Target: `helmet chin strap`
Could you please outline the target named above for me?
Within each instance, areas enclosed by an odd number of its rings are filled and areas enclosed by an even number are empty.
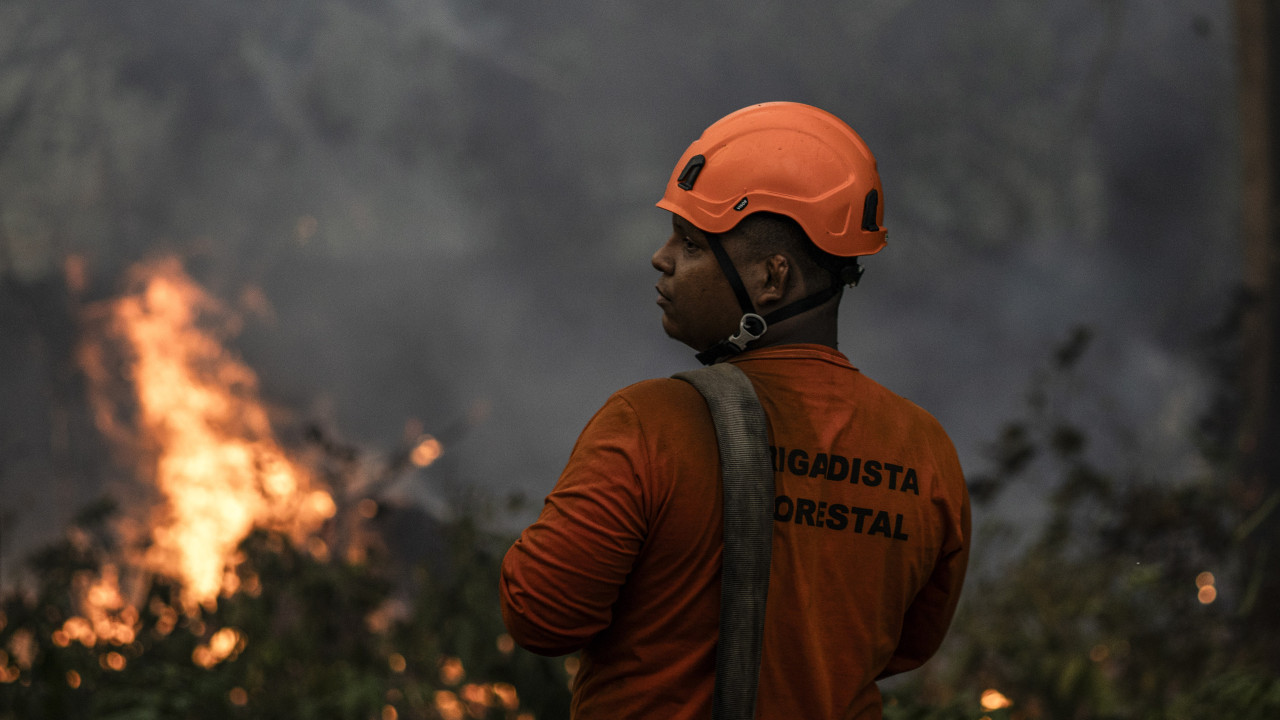
[[[743,315],[740,321],[739,332],[705,351],[697,354],[696,358],[704,365],[711,365],[740,353],[746,349],[748,344],[757,340],[767,331],[767,324],[764,318],[752,312],[748,312]]]
[[[704,365],[711,365],[743,352],[749,345],[763,336],[770,325],[820,306],[838,294],[843,284],[856,285],[863,269],[855,263],[852,271],[833,275],[831,286],[774,311],[765,316],[757,314],[754,305],[736,268],[716,235],[708,233],[706,237],[711,248],[738,301],[743,314],[740,320],[738,332],[706,350],[697,354],[696,358]]]

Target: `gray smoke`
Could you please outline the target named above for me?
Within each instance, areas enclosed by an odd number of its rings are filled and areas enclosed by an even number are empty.
[[[1164,3],[901,0],[855,3],[778,0],[626,3],[568,0],[551,5],[422,0],[167,3],[147,0],[112,8],[89,0],[21,0],[0,7],[0,271],[7,281],[0,336],[0,474],[6,567],[121,472],[104,470],[72,368],[77,303],[110,296],[127,266],[162,249],[180,253],[197,279],[233,305],[254,287],[269,301],[269,313],[250,315],[234,346],[257,371],[267,398],[375,453],[395,447],[411,418],[434,434],[459,425],[479,403],[485,419],[455,437],[442,461],[396,490],[407,497],[430,497],[442,482],[524,494],[536,501],[550,488],[582,426],[613,389],[691,366],[691,352],[661,335],[648,258],[665,236],[669,219],[652,206],[681,150],[710,122],[748,103],[787,98],[825,107],[854,125],[877,153],[885,187],[890,247],[870,261],[863,286],[845,295],[842,348],[867,374],[934,412],[949,429],[969,472],[983,468],[983,445],[1020,407],[1029,380],[1074,325],[1090,324],[1100,338],[1084,366],[1082,420],[1101,431],[1133,430],[1114,452],[1164,468],[1186,461],[1188,429],[1208,390],[1195,354],[1197,337],[1223,313],[1240,273],[1232,18],[1227,4],[1205,0]],[[91,287],[69,306],[60,284],[64,256],[85,257]]]

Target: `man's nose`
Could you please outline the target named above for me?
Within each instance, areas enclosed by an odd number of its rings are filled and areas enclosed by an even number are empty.
[[[651,258],[651,263],[654,268],[664,274],[669,274],[671,269],[671,263],[668,255],[666,251],[669,249],[670,241],[661,245]]]

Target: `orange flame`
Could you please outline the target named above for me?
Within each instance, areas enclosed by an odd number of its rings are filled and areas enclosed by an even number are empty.
[[[137,609],[127,602],[120,591],[117,566],[109,563],[103,566],[100,578],[92,579],[85,573],[78,574],[73,581],[79,588],[80,602],[82,615],[76,615],[67,619],[60,628],[53,633],[52,639],[59,647],[65,647],[78,640],[86,647],[92,647],[99,643],[109,643],[119,646],[133,643],[140,624],[140,617]]]
[[[981,706],[986,710],[995,710],[1008,708],[1012,706],[1012,701],[996,689],[992,688],[986,690],[981,694],[980,701]]]
[[[410,459],[416,466],[424,468],[434,463],[443,453],[443,445],[439,440],[430,435],[422,435],[410,454]]]
[[[226,587],[225,582],[237,562],[236,547],[256,526],[307,534],[337,511],[328,492],[311,488],[307,474],[287,456],[275,439],[266,410],[259,400],[254,372],[224,349],[212,327],[226,313],[218,302],[186,275],[177,259],[167,258],[135,267],[132,292],[109,304],[107,323],[114,340],[122,343],[136,402],[135,426],[147,450],[147,470],[165,500],[164,515],[154,523],[146,563],[150,569],[182,581],[183,605],[191,612],[199,605],[209,606]],[[98,389],[99,424],[109,431],[111,403]],[[106,373],[100,368],[86,368],[90,378],[99,379]],[[91,348],[85,357],[100,359],[104,352]]]
[[[192,655],[193,662],[203,668],[208,669],[225,660],[232,659],[242,651],[246,642],[244,636],[234,628],[224,627],[213,634],[208,643],[197,646]]]

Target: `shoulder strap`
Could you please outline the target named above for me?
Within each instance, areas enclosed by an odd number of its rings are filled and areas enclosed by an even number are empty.
[[[763,631],[770,570],[772,519],[774,500],[774,473],[768,454],[767,419],[748,377],[731,363],[721,363],[672,376],[690,383],[705,397],[715,425],[723,478],[723,549],[720,623],[712,720],[753,720],[755,713]]]

